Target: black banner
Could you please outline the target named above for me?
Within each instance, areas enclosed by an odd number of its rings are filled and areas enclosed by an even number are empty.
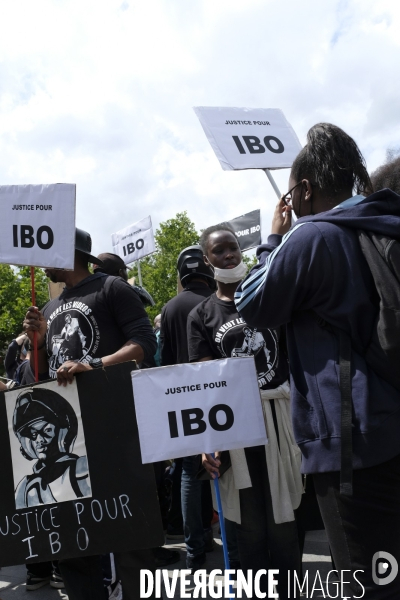
[[[131,381],[132,363],[125,363],[102,370],[95,370],[79,374],[74,383],[64,388],[54,381],[0,393],[0,477],[2,484],[0,499],[0,566],[49,561],[66,558],[155,547],[164,544],[164,538],[152,465],[142,465]]]
[[[242,251],[261,245],[261,231],[260,208],[251,212],[234,219],[228,222],[233,228],[238,239],[240,247]]]

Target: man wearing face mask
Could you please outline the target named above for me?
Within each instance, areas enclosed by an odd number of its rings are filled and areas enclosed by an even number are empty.
[[[220,485],[225,518],[236,523],[236,531],[241,569],[245,572],[250,569],[254,574],[263,569],[279,569],[278,585],[279,597],[283,600],[292,597],[288,588],[288,573],[299,572],[301,563],[299,545],[294,510],[298,508],[302,493],[302,485],[300,471],[300,452],[294,443],[289,414],[288,363],[282,348],[280,331],[272,328],[250,328],[240,316],[234,304],[234,294],[246,271],[236,237],[229,224],[223,223],[206,229],[199,240],[203,250],[205,263],[212,268],[217,284],[217,291],[191,311],[188,318],[188,340],[190,361],[194,362],[233,357],[254,357],[259,387],[265,410],[268,445],[230,451],[232,467],[223,474]],[[214,477],[219,475],[220,460],[208,454],[203,456],[203,467]],[[268,593],[268,586],[266,576],[261,576],[260,591]],[[238,384],[243,388],[243,402],[246,402],[246,380],[241,380],[239,375]],[[237,370],[240,374],[240,360]]]

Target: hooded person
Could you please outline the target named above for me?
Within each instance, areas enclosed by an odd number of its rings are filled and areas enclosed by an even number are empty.
[[[400,597],[400,579],[376,568],[378,552],[390,553],[397,565],[400,559],[400,391],[378,374],[366,361],[365,352],[371,340],[379,312],[379,299],[372,274],[361,248],[359,237],[361,230],[400,241],[400,197],[387,188],[371,194],[371,184],[363,158],[354,140],[338,127],[323,122],[309,129],[306,145],[293,163],[289,180],[289,192],[282,197],[276,208],[268,243],[257,249],[259,261],[239,287],[235,299],[240,315],[253,327],[273,327],[287,325],[287,333],[292,392],[292,417],[295,436],[302,453],[302,471],[312,476],[336,567],[339,571],[358,572],[344,587],[346,596],[377,600]],[[348,457],[352,470],[352,482],[347,480],[351,472],[341,468]],[[342,339],[352,341],[347,357],[343,351]],[[290,229],[290,217],[293,209],[299,219]],[[341,407],[349,405],[353,407],[345,413]],[[343,423],[349,420],[349,428],[343,431]]]
[[[91,496],[91,487],[86,456],[79,456],[72,453],[78,430],[77,419],[71,405],[59,394],[51,390],[35,388],[22,391],[17,398],[13,416],[13,430],[21,445],[21,454],[30,461],[36,460],[32,468],[32,474],[24,477],[17,486],[15,493],[17,509],[86,497]]]

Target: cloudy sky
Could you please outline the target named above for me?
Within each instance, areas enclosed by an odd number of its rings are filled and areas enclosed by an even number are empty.
[[[276,198],[263,171],[223,172],[191,107],[196,106],[223,106],[281,108],[304,145],[307,129],[319,120],[336,123],[356,139],[372,171],[384,161],[387,149],[400,147],[399,65],[400,61],[400,4],[390,0],[39,0],[0,0],[0,184],[69,182],[77,184],[77,225],[92,232],[95,253],[111,249],[111,233],[150,214],[155,226],[185,209],[198,229],[261,207],[264,230],[267,234]],[[273,172],[282,191],[286,191],[288,171]]]

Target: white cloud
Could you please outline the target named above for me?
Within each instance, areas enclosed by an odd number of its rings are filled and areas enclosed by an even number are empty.
[[[399,43],[400,7],[388,0],[302,0],[190,0],[99,0],[18,0],[11,2],[1,1],[2,31],[0,45],[0,183],[77,182],[77,224],[92,233],[95,252],[111,249],[110,233],[151,213],[155,225],[184,209],[200,228],[261,206],[265,233],[277,198],[262,172],[223,172],[191,107],[198,105],[220,106],[281,107],[304,144],[307,129],[317,121],[332,121],[355,137],[372,170],[384,160],[386,148],[399,145],[400,129],[397,72],[400,55]],[[288,171],[275,172],[279,186],[286,191]]]

